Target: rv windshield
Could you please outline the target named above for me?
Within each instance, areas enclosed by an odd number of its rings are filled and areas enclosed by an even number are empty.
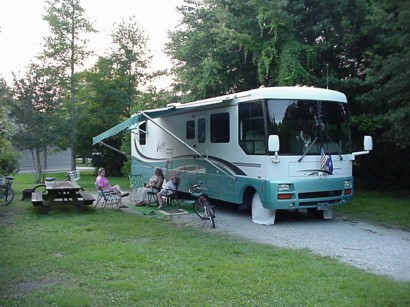
[[[320,154],[322,145],[326,153],[337,154],[344,154],[350,152],[350,137],[348,119],[347,114],[342,103],[323,101],[301,100],[267,100],[268,122],[268,135],[278,134],[280,139],[280,154],[303,155]]]

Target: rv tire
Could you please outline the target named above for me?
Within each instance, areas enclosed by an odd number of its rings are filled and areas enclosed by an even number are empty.
[[[255,193],[252,198],[252,221],[257,224],[270,225],[274,225],[275,221],[276,214],[276,210],[264,208],[259,196],[258,193]]]

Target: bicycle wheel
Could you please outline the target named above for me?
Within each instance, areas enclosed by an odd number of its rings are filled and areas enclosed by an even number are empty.
[[[0,187],[0,206],[5,206],[9,204],[13,201],[14,197],[14,190],[10,187],[2,186],[4,187]]]
[[[198,200],[196,200],[193,205],[195,213],[202,219],[205,219],[206,214],[205,213],[204,205]]]
[[[214,219],[216,217],[215,208],[212,204],[208,202],[209,207],[210,211],[210,213]]]
[[[215,223],[214,218],[215,216],[212,208],[211,207],[211,206],[207,201],[206,205],[206,209],[208,217],[209,221],[210,220],[212,227],[213,228],[215,228]]]

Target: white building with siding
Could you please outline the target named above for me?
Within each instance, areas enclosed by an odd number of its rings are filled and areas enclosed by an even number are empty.
[[[48,172],[53,171],[69,171],[71,168],[71,149],[69,149],[55,153],[49,153],[47,161],[48,163],[46,171]],[[25,173],[34,172],[35,170],[32,154],[29,150],[25,150],[20,152],[21,155],[18,162],[19,168],[19,173]],[[44,166],[43,156],[41,153],[41,162]]]

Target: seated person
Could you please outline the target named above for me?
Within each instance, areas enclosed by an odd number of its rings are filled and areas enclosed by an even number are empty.
[[[167,183],[165,187],[159,192],[157,193],[158,209],[162,209],[163,207],[163,203],[162,196],[168,196],[174,194],[177,188],[176,185],[178,181],[178,178],[175,176],[173,176]]]
[[[117,185],[111,186],[108,180],[105,176],[105,170],[104,168],[100,168],[97,173],[98,176],[97,176],[96,180],[95,185],[104,191],[110,191],[118,195],[119,199],[119,204],[120,208],[127,208],[127,206],[122,204],[122,200],[121,197],[124,197],[129,195],[129,193],[123,193],[119,185]]]
[[[147,197],[149,192],[153,193],[157,193],[161,188],[163,184],[164,180],[164,177],[163,172],[161,168],[157,167],[154,171],[154,176],[151,177],[148,183],[145,184],[144,188],[138,188],[137,191],[137,199],[140,201],[135,205],[138,206],[144,206],[146,205]]]

